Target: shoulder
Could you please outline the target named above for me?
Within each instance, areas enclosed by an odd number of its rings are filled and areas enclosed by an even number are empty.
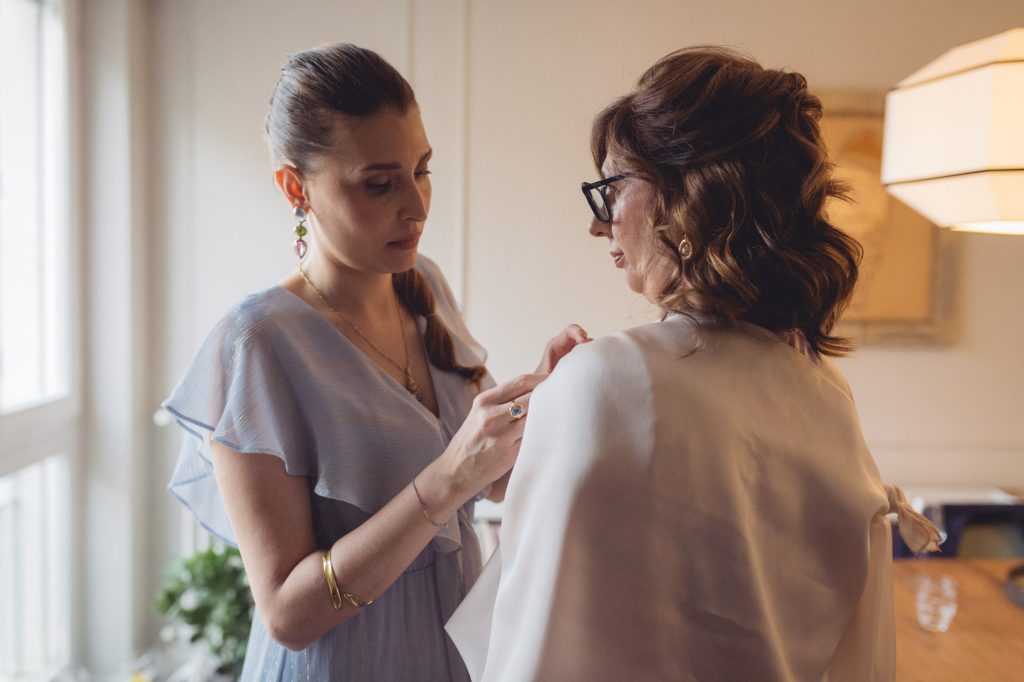
[[[602,413],[621,409],[623,396],[648,390],[650,383],[650,369],[652,356],[663,355],[672,347],[662,323],[654,323],[611,334],[578,346],[562,359],[550,376],[538,390],[537,396],[540,403],[554,410],[570,409],[574,412]]]
[[[822,372],[838,389],[842,393],[853,403],[854,401],[852,390],[847,379],[841,370],[837,362],[831,358],[826,356],[820,356],[818,363]]]
[[[461,365],[468,366],[482,364],[486,361],[487,353],[481,344],[471,334],[462,317],[461,308],[439,266],[432,259],[418,253],[415,269],[426,281],[429,288],[433,295],[435,307],[435,314],[452,337],[455,344],[456,359]]]
[[[444,278],[440,268],[434,260],[421,253],[417,253],[415,268],[425,276],[431,279],[435,279],[439,278],[443,280]]]
[[[279,285],[249,295],[230,308],[213,326],[202,345],[198,355],[218,354],[226,367],[231,366],[233,359],[240,354],[259,357],[266,361],[276,354],[275,348],[284,348],[309,336],[308,322],[311,309],[307,309],[304,303]]]
[[[269,372],[279,373],[276,348],[282,346],[275,330],[288,327],[287,322],[280,319],[277,311],[288,303],[280,297],[292,295],[278,286],[247,296],[229,309],[216,321],[202,342],[165,405],[180,414],[205,413],[200,422],[207,425],[215,424],[221,415],[205,414],[206,407],[192,404],[198,395],[204,400],[220,404],[222,409],[227,404],[228,394],[233,387],[252,385],[252,380]]]
[[[242,328],[256,332],[285,326],[294,321],[297,311],[305,304],[281,286],[276,286],[250,294],[240,301],[222,318],[221,322],[236,325]]]
[[[281,286],[275,286],[247,296],[225,313],[217,323],[215,327],[231,333],[233,337],[241,338],[268,337],[294,328],[305,321],[313,311],[302,301]]]
[[[447,281],[439,265],[433,260],[422,254],[417,254],[415,269],[429,281],[431,288],[436,291],[441,288],[445,289],[449,288]]]
[[[661,360],[679,359],[690,354],[698,340],[698,333],[693,322],[680,318],[672,318],[664,321],[641,325],[605,336],[577,347],[559,362],[551,378],[569,382],[588,382],[592,384],[615,384],[619,382],[635,380],[646,374],[650,365]]]
[[[455,299],[448,282],[442,271],[435,261],[422,254],[418,254],[415,269],[418,272],[425,278],[435,298],[441,302],[445,307],[455,307]]]
[[[547,479],[546,485],[566,491],[584,485],[597,469],[625,476],[637,471],[649,457],[654,436],[652,379],[649,354],[661,351],[651,348],[651,331],[635,328],[597,339],[577,347],[560,361],[550,376],[531,396],[529,417],[514,481]],[[563,456],[569,450],[573,456]],[[656,331],[653,338],[662,336]]]

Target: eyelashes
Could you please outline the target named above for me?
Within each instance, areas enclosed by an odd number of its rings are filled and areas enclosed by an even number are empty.
[[[377,183],[371,182],[365,183],[365,187],[372,193],[376,195],[383,195],[392,189],[394,182],[390,179],[386,181]],[[428,177],[433,173],[429,170],[423,170],[413,173],[417,180]]]

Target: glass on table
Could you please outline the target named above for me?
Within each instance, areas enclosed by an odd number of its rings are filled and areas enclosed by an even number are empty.
[[[916,616],[919,624],[923,629],[933,632],[947,632],[957,611],[957,600],[958,592],[956,580],[952,576],[946,575],[923,575],[916,578],[914,585],[915,591],[915,604]]]

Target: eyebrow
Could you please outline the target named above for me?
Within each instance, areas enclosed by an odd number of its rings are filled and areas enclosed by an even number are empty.
[[[360,169],[362,171],[372,171],[395,170],[399,169],[402,167],[400,163],[394,162],[387,162],[385,163],[378,163],[365,166]],[[433,151],[432,149],[427,149],[429,150],[422,155],[417,164],[422,163],[432,157]]]

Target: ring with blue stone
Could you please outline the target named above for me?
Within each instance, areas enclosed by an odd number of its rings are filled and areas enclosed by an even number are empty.
[[[508,412],[513,422],[522,418],[526,415],[526,411],[525,406],[514,400],[509,405]]]

